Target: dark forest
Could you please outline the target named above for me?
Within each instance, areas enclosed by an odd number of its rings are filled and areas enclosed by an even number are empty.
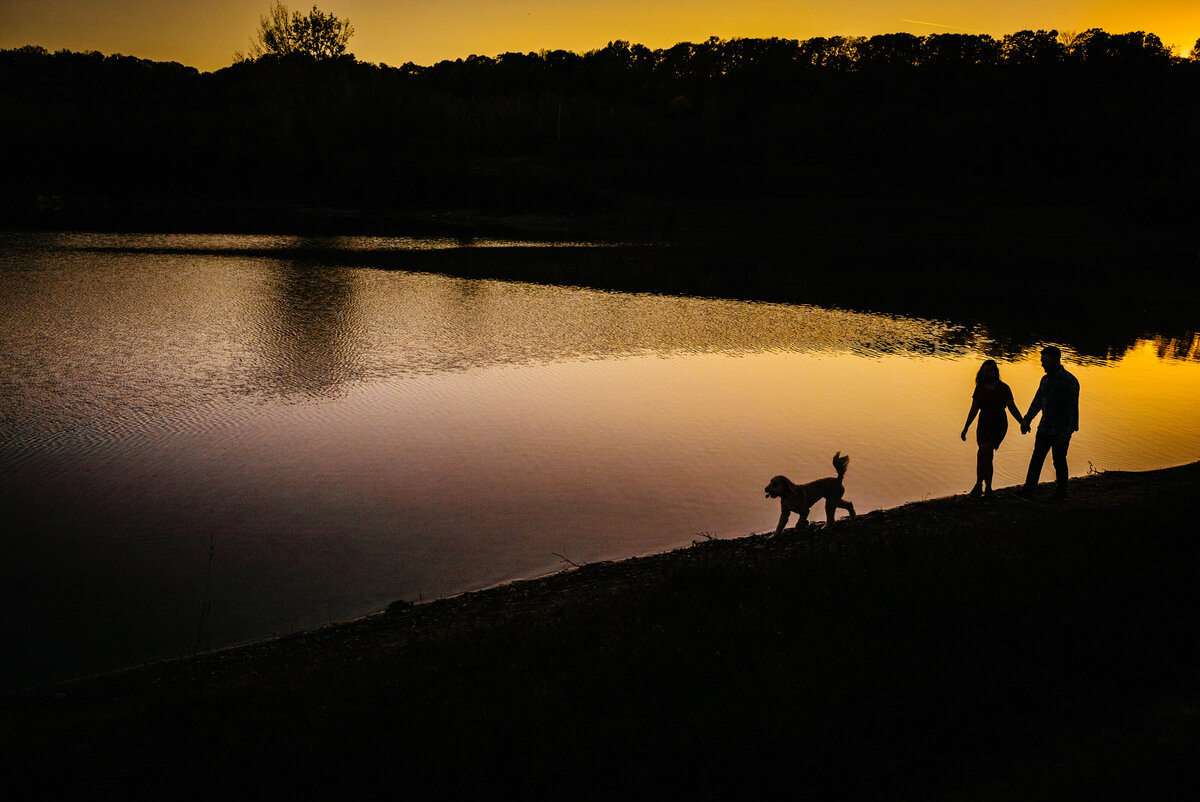
[[[320,60],[302,56],[244,61],[215,72],[98,53],[47,52],[37,46],[0,52],[0,91],[12,116],[2,135],[10,166],[5,195],[10,213],[39,197],[69,204],[132,201],[152,197],[210,201],[295,202],[343,208],[428,212],[468,208],[497,213],[589,214],[646,199],[685,204],[832,202],[843,197],[980,198],[1058,204],[1068,201],[1121,210],[1156,222],[1171,219],[1194,193],[1200,81],[1200,63],[1172,58],[1154,35],[1112,35],[1093,29],[1065,44],[1054,31],[1025,31],[1003,37],[895,34],[864,39],[715,39],[656,51],[619,41],[584,55],[561,51],[470,58],[426,67],[365,64],[348,57]]]

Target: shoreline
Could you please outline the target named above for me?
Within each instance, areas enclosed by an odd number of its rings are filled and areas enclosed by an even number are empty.
[[[0,697],[6,772],[24,793],[85,789],[103,780],[133,796],[150,795],[182,775],[211,792],[240,776],[253,787],[378,789],[402,776],[404,789],[554,788],[586,771],[599,771],[596,789],[648,788],[646,782],[718,797],[747,778],[781,777],[815,792],[845,789],[940,798],[1042,798],[1200,778],[1199,590],[1200,548],[1191,536],[1191,500],[1200,486],[1200,462],[1148,472],[1110,472],[1074,479],[1066,504],[1028,503],[1002,493],[989,503],[958,496],[915,502],[802,533],[705,540],[675,551],[583,567],[416,605],[401,602],[355,621]]]

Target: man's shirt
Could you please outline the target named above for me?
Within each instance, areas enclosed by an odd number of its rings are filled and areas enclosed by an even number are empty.
[[[1027,417],[1027,421],[1040,411],[1042,415],[1037,434],[1057,437],[1070,434],[1078,430],[1078,408],[1079,386],[1077,379],[1062,366],[1056,370],[1043,376]]]

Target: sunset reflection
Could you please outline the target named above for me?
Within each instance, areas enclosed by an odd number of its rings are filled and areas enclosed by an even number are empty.
[[[150,249],[13,248],[0,279],[0,472],[7,504],[48,538],[23,540],[8,560],[22,580],[6,603],[29,602],[38,587],[74,587],[72,611],[33,599],[46,618],[30,630],[65,633],[53,648],[85,650],[69,660],[124,661],[107,643],[141,643],[135,659],[171,655],[183,618],[193,627],[197,587],[213,543],[218,555],[211,628],[214,645],[361,615],[399,599],[429,598],[555,570],[562,554],[580,564],[676,548],[703,533],[730,538],[772,529],[779,512],[761,494],[766,480],[779,473],[801,481],[827,475],[835,451],[851,456],[845,491],[860,513],[967,491],[974,476],[975,447],[958,439],[979,362],[994,355],[1022,410],[1028,406],[1042,374],[1035,344],[1001,347],[981,328],[941,321],[806,306],[600,291],[283,259],[278,246],[243,241],[226,256],[169,240]],[[1064,342],[1065,362],[1081,382],[1081,426],[1071,446],[1070,471],[1148,469],[1192,461],[1200,454],[1200,367],[1194,335],[1145,338],[1114,358],[1081,357]],[[994,463],[997,489],[1021,481],[1033,442],[1011,430]]]

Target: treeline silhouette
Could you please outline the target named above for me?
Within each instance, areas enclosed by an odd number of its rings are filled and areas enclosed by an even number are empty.
[[[179,199],[291,200],[357,208],[430,210],[466,207],[503,212],[594,211],[628,196],[725,202],[733,195],[827,198],[880,190],[1031,196],[1100,193],[1125,206],[1135,192],[1134,211],[1159,217],[1183,192],[1178,178],[1196,167],[1198,63],[1176,60],[1154,35],[1091,30],[1070,38],[1048,31],[1023,31],[1006,36],[893,34],[864,38],[710,40],[654,50],[620,41],[588,54],[554,51],[390,67],[343,59],[265,58],[205,74],[178,64],[29,47],[0,52],[0,86],[11,121],[0,135],[11,166],[7,199],[172,197]]]
[[[395,67],[342,59],[262,58],[206,73],[178,64],[29,47],[0,52],[0,93],[11,122],[0,130],[8,167],[2,198],[7,226],[87,226],[100,228],[415,232],[423,224],[469,233],[504,223],[580,236],[667,240],[696,246],[629,266],[605,263],[587,283],[904,309],[939,314],[987,282],[986,302],[1007,303],[1031,290],[996,278],[965,280],[969,268],[1021,271],[1040,294],[1060,298],[1103,287],[1124,315],[1177,304],[1188,317],[1195,290],[1200,61],[1175,58],[1152,33],[1111,34],[1095,29],[1073,36],[1026,30],[1004,36],[900,33],[864,38],[706,40],[657,50],[619,40],[593,52],[542,51]],[[1130,296],[1130,269],[1170,275],[1170,283],[1141,281]],[[490,274],[503,269],[471,259],[461,271]],[[848,290],[844,267],[870,275]]]

